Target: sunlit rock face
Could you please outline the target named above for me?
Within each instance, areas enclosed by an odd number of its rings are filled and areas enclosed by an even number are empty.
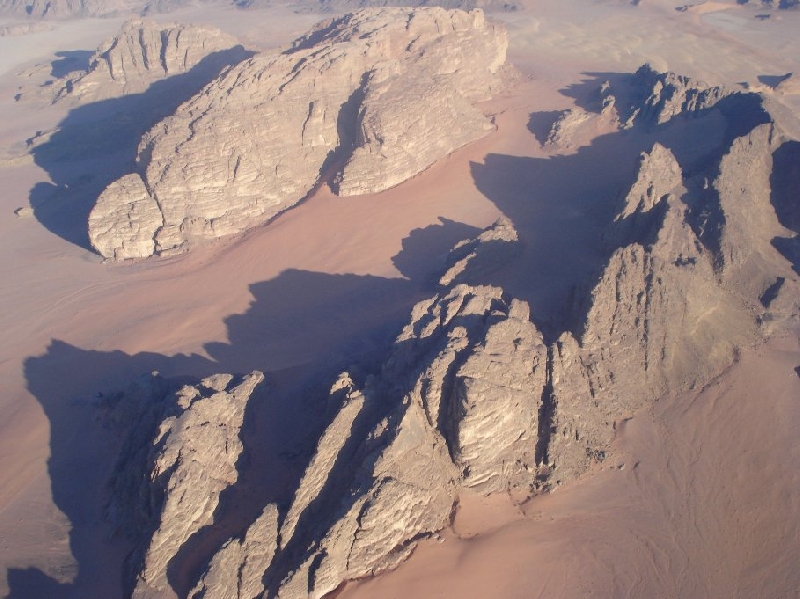
[[[494,126],[474,105],[499,90],[499,70],[505,59],[507,37],[504,28],[485,19],[482,11],[386,8],[365,10],[321,24],[283,52],[258,55],[228,70],[145,135],[138,149],[137,172],[110,186],[100,195],[90,218],[89,233],[92,244],[104,257],[120,259],[181,251],[189,245],[237,233],[267,221],[304,199],[317,185],[327,181],[341,196],[379,192],[409,179],[458,148],[487,134]],[[139,215],[156,205],[162,219]],[[130,212],[130,225],[120,216]]]

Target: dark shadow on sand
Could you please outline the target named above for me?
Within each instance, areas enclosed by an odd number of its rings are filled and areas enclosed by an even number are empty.
[[[90,60],[94,53],[93,51],[77,50],[72,51],[61,51],[55,52],[56,60],[52,61],[50,75],[55,78],[62,78],[71,73],[79,71],[86,71],[89,67]]]
[[[783,226],[795,233],[795,237],[775,237],[772,241],[773,246],[780,251],[785,258],[791,262],[794,270],[800,275],[800,141],[786,141],[773,153],[773,168],[770,182],[771,186],[771,201],[779,221]]]

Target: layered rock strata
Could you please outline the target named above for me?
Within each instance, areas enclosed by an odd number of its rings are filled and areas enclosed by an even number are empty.
[[[302,200],[319,184],[330,181],[337,194],[346,195],[378,192],[408,179],[456,149],[488,133],[493,125],[473,104],[489,98],[499,87],[498,70],[505,60],[506,30],[485,20],[482,11],[464,12],[432,8],[365,10],[324,23],[283,52],[259,55],[232,68],[145,135],[138,149],[137,172],[108,187],[98,199],[90,219],[89,236],[94,247],[105,257],[121,259],[178,251],[193,243],[236,233],[265,222]],[[138,217],[156,205],[162,221]],[[124,223],[123,214],[131,214],[129,226]]]

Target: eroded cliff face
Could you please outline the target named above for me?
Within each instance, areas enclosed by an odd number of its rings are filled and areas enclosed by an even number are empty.
[[[137,171],[110,185],[99,197],[89,220],[89,237],[94,247],[105,257],[123,259],[180,251],[189,245],[240,232],[267,221],[305,198],[317,185],[328,182],[339,195],[372,193],[386,189],[414,176],[454,150],[487,134],[494,127],[473,104],[489,98],[500,87],[498,72],[505,59],[506,30],[485,20],[482,12],[390,8],[365,10],[324,23],[281,53],[259,55],[232,68],[146,134],[139,145]]]
[[[797,169],[776,177],[774,165],[793,161],[800,153],[778,124],[757,113],[739,115],[752,126],[741,132],[741,122],[733,123],[714,153],[687,169],[667,146],[656,142],[640,156],[630,188],[617,197],[605,199],[617,209],[603,238],[606,254],[582,301],[576,302],[575,326],[549,341],[537,329],[528,304],[483,281],[491,272],[523,257],[513,223],[503,218],[474,239],[456,245],[434,295],[418,303],[384,359],[366,375],[355,369],[337,375],[323,404],[326,418],[288,502],[267,503],[233,535],[211,546],[206,536],[204,566],[191,580],[189,596],[198,599],[255,597],[320,598],[346,582],[393,568],[410,554],[418,541],[448,526],[459,492],[531,494],[546,491],[612,459],[616,426],[652,402],[706,384],[734,361],[740,348],[757,342],[778,323],[798,319],[800,304],[797,272],[775,239],[795,239],[797,194],[789,191]],[[201,384],[229,408],[205,420],[225,420],[225,453],[204,449],[223,469],[201,486],[179,487],[176,481],[195,480],[171,448],[185,444],[182,457],[196,448],[192,411],[204,406],[189,387],[175,396],[177,404],[190,406],[181,415],[141,420],[152,430],[146,472],[170,472],[168,479],[152,475],[154,489],[163,496],[149,521],[125,485],[118,485],[121,500],[115,513],[124,517],[125,507],[140,527],[153,531],[140,541],[131,561],[137,583],[135,594],[165,588],[164,569],[169,553],[178,562],[196,549],[187,538],[235,507],[222,505],[212,518],[208,509],[192,509],[192,520],[174,505],[214,505],[220,488],[237,484],[231,467],[242,448],[232,437],[241,421],[232,399],[253,376],[233,388],[227,376]],[[693,118],[694,107],[668,118]],[[747,97],[736,105],[762,108]],[[712,92],[710,109],[725,97]],[[692,96],[690,81],[684,81],[684,96]],[[641,93],[642,103],[652,106],[649,93]]]
[[[215,54],[236,48],[243,59],[245,51],[234,37],[226,34],[215,28],[175,23],[158,23],[148,20],[132,20],[125,23],[118,34],[102,43],[90,59],[88,71],[53,84],[55,102],[70,96],[82,102],[97,101],[127,94],[141,93],[155,82],[175,75],[187,73],[202,62],[213,63]],[[221,68],[226,62],[215,65],[208,64],[206,68]]]
[[[141,385],[128,392],[117,407],[118,412],[126,411],[145,425],[135,428],[128,440],[127,453],[122,454],[114,484],[119,491],[109,504],[109,513],[117,525],[138,537],[138,547],[131,559],[135,573],[134,597],[154,597],[169,588],[168,565],[183,545],[202,528],[213,524],[221,493],[238,480],[237,463],[242,452],[240,433],[247,404],[255,388],[265,378],[259,371],[238,380],[225,374],[208,377],[195,386],[184,386],[170,394],[157,379],[147,382],[144,394]]]

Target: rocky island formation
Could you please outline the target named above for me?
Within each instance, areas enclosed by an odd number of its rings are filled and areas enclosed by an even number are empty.
[[[617,426],[652,401],[705,385],[737,359],[739,349],[757,342],[776,324],[797,317],[800,310],[797,264],[788,248],[797,236],[795,175],[776,176],[773,164],[798,159],[797,142],[788,137],[755,95],[733,93],[646,68],[628,79],[639,105],[616,97],[605,105],[627,107],[619,127],[662,127],[715,110],[727,121],[726,133],[710,154],[680,162],[675,152],[658,141],[640,155],[629,189],[609,202],[617,207],[603,240],[606,256],[591,286],[563,319],[571,325],[554,340],[538,331],[529,304],[482,280],[520,258],[518,235],[509,219],[502,219],[475,238],[454,248],[435,294],[417,304],[379,366],[342,372],[334,378],[328,396],[318,403],[327,423],[309,449],[307,462],[289,502],[264,504],[236,533],[212,547],[207,508],[191,523],[174,506],[199,492],[215,506],[220,486],[237,484],[230,465],[239,449],[234,440],[238,405],[260,375],[252,375],[230,391],[230,374],[159,397],[166,419],[152,417],[133,432],[131,447],[152,447],[148,453],[123,453],[117,488],[128,489],[120,480],[152,480],[152,491],[118,492],[115,516],[125,529],[131,513],[147,535],[135,535],[137,549],[132,553],[130,587],[134,598],[168,595],[166,563],[193,551],[202,553],[187,596],[194,598],[323,597],[348,580],[371,576],[396,566],[412,552],[418,541],[448,526],[462,490],[488,495],[501,492],[523,497],[550,489],[595,467],[616,466],[612,446]],[[223,420],[229,458],[213,460],[208,472],[164,477],[166,455],[201,442],[193,436],[191,411],[212,400],[231,406],[206,421]],[[224,521],[234,508],[220,503],[214,521]],[[140,401],[123,394],[116,410]],[[198,536],[187,546],[188,525]],[[136,503],[147,496],[147,509]]]
[[[88,222],[90,242],[102,256],[115,259],[135,258],[180,251],[192,244],[240,232],[267,221],[304,199],[314,188],[326,182],[341,196],[383,191],[415,175],[458,148],[487,134],[494,126],[474,104],[490,98],[500,87],[499,70],[505,59],[507,37],[503,27],[486,20],[481,10],[368,9],[323,23],[283,52],[261,54],[232,67],[146,134],[139,145],[135,171],[110,184],[99,197]]]

